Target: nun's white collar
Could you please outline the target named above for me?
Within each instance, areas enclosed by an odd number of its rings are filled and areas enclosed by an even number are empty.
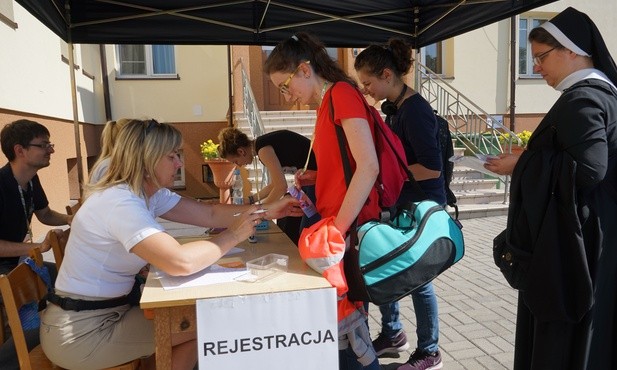
[[[561,92],[570,87],[576,83],[586,79],[598,79],[606,82],[611,85],[615,88],[615,86],[602,71],[593,68],[589,68],[576,71],[572,73],[563,79],[555,88],[557,90]]]

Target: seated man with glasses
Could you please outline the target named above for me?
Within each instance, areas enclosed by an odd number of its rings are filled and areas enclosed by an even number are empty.
[[[7,164],[0,168],[0,274],[6,274],[16,267],[21,257],[28,255],[29,250],[36,246],[40,247],[42,252],[48,251],[51,246],[47,238],[40,243],[34,243],[32,233],[31,224],[33,213],[42,224],[54,226],[70,224],[72,217],[52,210],[41,185],[37,174],[38,170],[49,166],[51,154],[54,153],[54,144],[49,142],[50,133],[46,127],[36,122],[24,119],[11,122],[3,128],[0,133],[1,148],[8,160]],[[11,343],[7,342],[0,349],[0,363],[3,369],[19,368],[14,348]],[[26,332],[29,345],[38,345],[38,328]],[[53,283],[57,274],[57,270],[54,264],[46,263]]]

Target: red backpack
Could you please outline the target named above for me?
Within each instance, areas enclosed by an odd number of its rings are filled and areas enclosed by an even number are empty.
[[[359,90],[355,89],[358,93],[364,103],[369,115],[373,118],[375,138],[374,139],[376,152],[379,164],[379,172],[375,186],[377,187],[380,199],[379,203],[382,208],[389,208],[395,205],[398,199],[405,181],[409,178],[413,177],[407,167],[406,163],[403,159],[405,155],[404,147],[400,139],[384,121],[381,116],[374,107],[370,106]],[[339,144],[343,158],[343,165],[345,169],[345,174],[347,185],[351,180],[352,171],[351,173],[350,163],[346,149],[346,142],[343,130],[341,126],[335,124]],[[332,99],[332,94],[330,94],[329,106],[331,119],[334,123],[334,109]]]

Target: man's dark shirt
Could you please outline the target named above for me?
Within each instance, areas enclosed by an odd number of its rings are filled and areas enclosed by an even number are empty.
[[[39,181],[38,175],[34,176],[23,193],[26,209],[24,210],[17,181],[15,179],[10,165],[7,163],[4,167],[0,168],[0,239],[13,242],[23,242],[28,232],[28,225],[32,220],[32,212],[48,207],[48,201]],[[0,271],[8,272],[18,264],[19,257],[0,257]],[[29,213],[26,219],[26,210]]]

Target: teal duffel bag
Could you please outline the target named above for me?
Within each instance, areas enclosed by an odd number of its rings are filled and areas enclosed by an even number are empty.
[[[460,223],[456,221],[438,204],[432,201],[427,200],[413,204],[410,210],[404,210],[393,220],[389,222],[369,221],[358,228],[358,262],[369,300],[378,305],[394,302],[409,294],[417,288],[432,280],[462,258],[464,254],[464,242]]]

